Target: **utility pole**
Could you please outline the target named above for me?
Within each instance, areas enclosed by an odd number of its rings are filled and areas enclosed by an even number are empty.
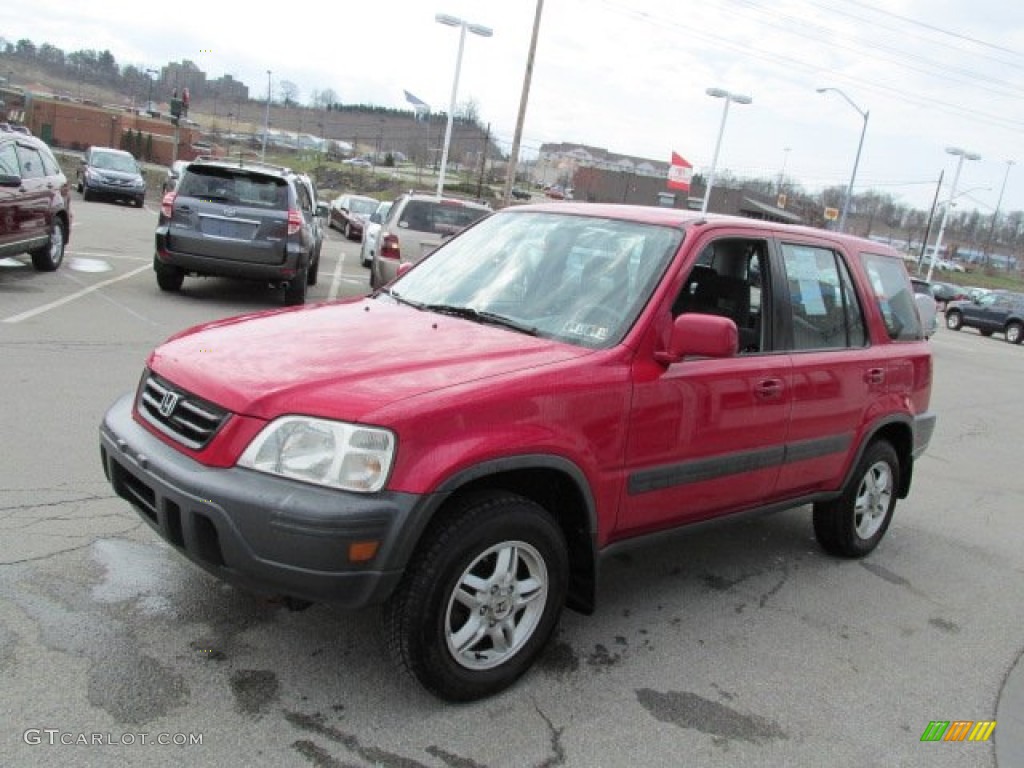
[[[503,205],[508,206],[511,201],[511,191],[515,181],[518,158],[530,88],[541,19],[543,7],[543,0],[537,0],[533,30],[529,50],[516,126],[508,163],[503,199]]]
[[[478,200],[482,199],[482,188],[484,183],[486,166],[487,152],[489,144],[490,130],[491,126],[488,122],[483,143],[483,148],[481,152],[481,162],[480,173],[477,190],[477,198]]]

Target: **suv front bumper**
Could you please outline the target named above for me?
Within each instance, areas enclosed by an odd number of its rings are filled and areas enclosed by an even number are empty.
[[[384,493],[365,495],[322,488],[240,468],[208,468],[172,448],[135,421],[132,415],[134,397],[127,393],[106,413],[100,429],[101,455],[105,473],[116,493],[133,505],[140,516],[168,543],[199,566],[223,580],[254,592],[357,607],[384,601],[396,585],[414,542],[408,538],[420,528],[410,519],[422,498],[409,494]],[[361,542],[379,542],[376,556],[366,563],[352,563],[348,558],[349,546]]]

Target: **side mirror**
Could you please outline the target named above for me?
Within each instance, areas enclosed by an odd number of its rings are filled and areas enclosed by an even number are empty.
[[[22,183],[22,178],[17,175],[12,175],[4,174],[0,176],[0,187],[12,187],[10,188],[20,187]]]
[[[738,330],[734,321],[729,318],[698,313],[683,313],[674,320],[666,347],[655,350],[655,359],[666,366],[692,356],[715,358],[727,358],[735,356],[738,348]]]
[[[381,217],[376,211],[370,216],[369,221],[372,223],[378,224],[381,223]]]
[[[327,204],[323,202],[317,202],[315,210],[318,217],[326,217],[329,212],[329,208]]]

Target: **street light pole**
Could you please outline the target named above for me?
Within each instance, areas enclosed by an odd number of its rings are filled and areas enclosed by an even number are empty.
[[[446,171],[446,166],[449,152],[460,72],[466,34],[467,30],[482,37],[493,37],[493,30],[487,27],[471,23],[453,16],[439,13],[435,15],[435,21],[441,24],[460,28],[460,36],[449,109],[447,119],[447,123],[436,193],[438,197],[442,196]]]
[[[840,89],[832,87],[817,88],[817,93],[824,93],[830,91],[834,91],[844,98],[862,117],[863,123],[853,168],[840,216],[839,231],[845,231],[845,225],[849,208],[851,203],[854,184],[857,174],[870,112],[863,110],[848,96]]]
[[[147,106],[146,112],[149,113],[153,111],[153,104],[152,99],[153,85],[154,81],[152,76],[148,77],[149,83]],[[158,70],[149,68],[144,71],[149,75],[153,75],[158,74]]]
[[[715,148],[707,182],[705,186],[705,193],[701,210],[702,215],[707,213],[711,190],[713,185],[719,153],[729,109],[730,102],[735,102],[739,104],[751,104],[753,99],[749,96],[736,94],[717,88],[708,88],[705,94],[717,98],[723,98],[725,102]]]
[[[265,157],[268,134],[269,126],[269,119],[270,105],[272,89],[271,70],[267,70],[268,80],[268,90],[265,110],[261,154],[261,162],[265,161]]]
[[[961,170],[965,159],[979,161],[981,156],[956,147],[947,147],[946,152],[959,158],[940,226],[937,238],[929,264],[926,280],[931,281],[937,256],[940,250],[949,213],[956,195],[956,190]]]
[[[987,265],[988,257],[992,243],[998,215],[1000,210],[1011,166],[1015,164],[1015,160],[1006,160],[1007,166],[995,210],[992,217],[983,257],[982,263]]]

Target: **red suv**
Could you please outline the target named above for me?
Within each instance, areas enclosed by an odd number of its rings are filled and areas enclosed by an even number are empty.
[[[0,135],[0,258],[29,252],[34,267],[41,271],[55,271],[62,263],[71,225],[70,186],[48,146],[37,138],[17,132],[2,131]]]
[[[177,551],[222,579],[256,591],[352,606],[382,603],[385,639],[394,656],[429,690],[448,700],[470,700],[502,690],[526,671],[551,636],[563,607],[593,611],[600,560],[632,540],[735,514],[811,505],[814,533],[827,553],[858,558],[874,550],[890,525],[896,500],[909,494],[914,461],[927,447],[936,421],[929,409],[932,363],[903,261],[886,246],[830,232],[659,208],[551,203],[504,209],[472,225],[375,294],[346,301],[214,323],[181,333],[151,353],[138,389],[112,405],[101,426],[102,465],[115,490]]]

